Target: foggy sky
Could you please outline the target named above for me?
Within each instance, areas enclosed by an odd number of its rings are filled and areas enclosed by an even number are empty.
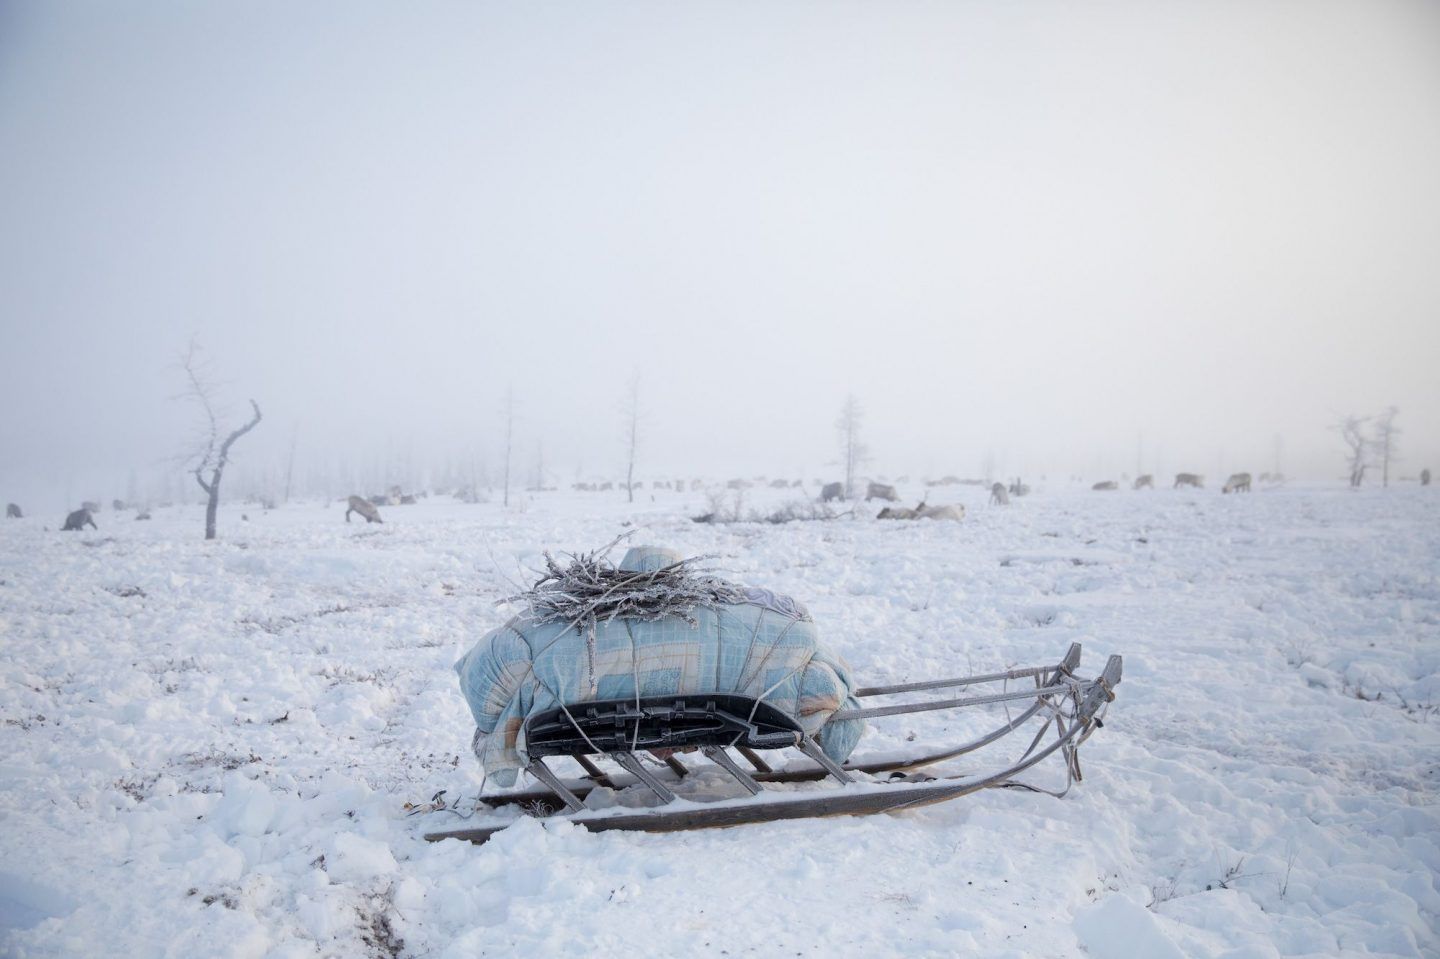
[[[236,414],[253,395],[267,419],[237,450],[242,462],[272,462],[297,438],[300,459],[500,458],[503,394],[515,389],[517,461],[527,469],[539,441],[559,481],[622,472],[622,402],[631,376],[641,378],[641,475],[835,474],[835,418],[848,391],[861,399],[874,472],[997,473],[1269,470],[1277,433],[1290,473],[1341,476],[1334,416],[1400,406],[1405,473],[1440,461],[1440,4],[1418,2],[1136,3],[16,3],[0,2],[0,498],[117,495],[126,472],[163,470],[193,423],[175,360],[193,336],[213,359]]]

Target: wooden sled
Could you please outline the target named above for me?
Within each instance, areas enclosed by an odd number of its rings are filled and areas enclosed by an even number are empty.
[[[1098,678],[1078,678],[1081,646],[1073,643],[1060,663],[981,675],[860,689],[855,694],[863,700],[911,696],[910,700],[838,711],[831,719],[874,719],[917,712],[1027,702],[1028,707],[985,734],[962,744],[913,756],[834,763],[792,717],[761,701],[738,695],[688,695],[581,703],[535,715],[526,721],[527,770],[544,788],[483,797],[486,808],[520,805],[536,816],[571,822],[595,832],[614,830],[665,832],[803,818],[881,813],[931,805],[991,787],[1014,787],[1051,792],[1013,778],[1059,752],[1065,764],[1066,781],[1058,796],[1081,778],[1077,748],[1099,725],[1123,673],[1121,656],[1111,656]],[[933,777],[916,771],[966,755],[1031,726],[1036,730],[1022,754],[1007,766],[988,774]],[[747,796],[706,803],[679,798],[671,787],[695,771],[676,754],[702,755],[742,787]],[[585,799],[596,787],[622,788],[639,784],[660,802],[652,808],[586,808]],[[510,822],[425,833],[426,840],[456,839],[482,844]],[[797,749],[809,762],[798,768],[777,769],[760,754],[781,749]],[[585,773],[579,780],[562,780],[544,761],[556,756],[573,759]],[[828,785],[785,791],[766,789],[765,785],[828,781]],[[999,683],[1003,691],[963,695],[960,691]],[[1029,679],[1034,688],[1010,691],[1010,682]],[[640,755],[648,751],[665,758],[652,767]],[[913,698],[934,691],[950,691],[946,698]],[[596,761],[603,758],[621,770],[607,773]]]

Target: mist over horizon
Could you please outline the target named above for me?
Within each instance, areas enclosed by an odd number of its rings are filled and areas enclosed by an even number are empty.
[[[298,490],[343,496],[342,483],[423,485],[462,467],[495,480],[504,458],[505,394],[516,398],[512,482],[527,485],[543,452],[548,483],[624,479],[626,392],[638,375],[642,418],[637,478],[838,478],[835,420],[848,394],[860,399],[872,475],[1119,478],[1122,474],[1272,470],[1307,480],[1344,477],[1343,450],[1330,428],[1338,417],[1399,407],[1401,477],[1440,462],[1440,5],[1390,1],[1364,4],[994,4],[538,5],[210,5],[0,4],[0,499],[53,513],[87,499],[199,495],[177,458],[197,424],[177,361],[193,337],[211,360],[234,418],[255,398],[266,418],[236,449],[233,494],[273,484],[294,445]]]

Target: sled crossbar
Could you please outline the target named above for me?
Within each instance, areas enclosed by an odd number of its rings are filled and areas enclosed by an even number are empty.
[[[739,695],[701,694],[598,701],[553,709],[536,715],[526,722],[527,751],[532,758],[557,755],[580,756],[597,752],[605,754],[655,749],[685,749],[709,746],[742,746],[752,749],[777,749],[800,744],[803,731],[794,719],[772,705]]]

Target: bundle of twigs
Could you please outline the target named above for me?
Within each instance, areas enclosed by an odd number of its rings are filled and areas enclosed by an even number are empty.
[[[710,573],[703,564],[708,557],[691,557],[653,571],[622,571],[603,557],[619,539],[601,549],[590,553],[562,554],[569,563],[558,562],[549,552],[544,553],[546,571],[530,589],[503,601],[525,606],[536,623],[564,622],[581,631],[592,631],[596,624],[620,617],[648,621],[677,615],[693,626],[698,624],[692,612],[697,606],[739,602],[743,597],[738,587]]]

